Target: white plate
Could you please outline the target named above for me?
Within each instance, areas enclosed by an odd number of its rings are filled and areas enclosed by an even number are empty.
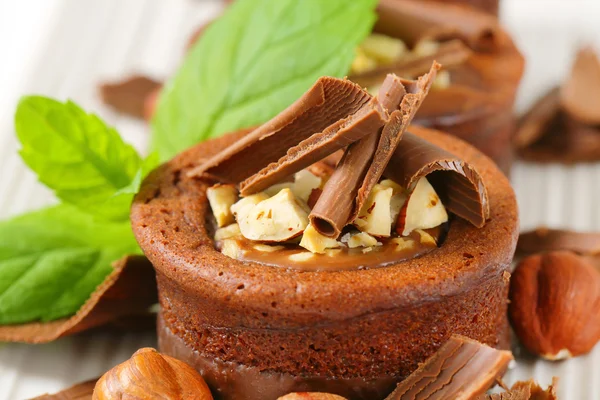
[[[119,130],[127,140],[143,150],[147,135],[143,123],[114,114],[100,103],[96,90],[96,83],[140,70],[161,79],[167,76],[178,66],[186,40],[195,27],[217,14],[220,8],[219,1],[165,0],[2,0],[0,4],[0,219],[54,202],[51,195],[26,168],[18,157],[12,119],[18,97],[23,94],[38,93],[63,99],[72,98],[87,109],[96,111]],[[0,399],[21,399],[59,390],[71,384],[95,377],[127,358],[139,347],[156,345],[154,335],[83,334],[43,345],[0,344]],[[592,40],[600,47],[600,2],[596,0],[503,0],[502,17],[529,61],[518,101],[519,110],[530,103],[542,91],[558,81],[568,70],[572,55],[578,43]],[[527,229],[541,224],[578,229],[600,230],[600,164],[577,165],[572,167],[527,165],[520,163],[515,166],[512,178],[520,206],[522,228]],[[518,366],[505,376],[508,383],[532,377],[547,385],[553,376],[559,376],[561,400],[600,399],[600,345],[589,355],[558,363],[518,358]]]

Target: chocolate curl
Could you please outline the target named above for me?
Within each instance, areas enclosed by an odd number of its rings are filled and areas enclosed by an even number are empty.
[[[458,216],[478,227],[483,227],[490,214],[488,195],[480,175],[469,164],[452,154],[407,131],[392,157],[383,175],[411,190],[421,177],[426,177],[441,197],[445,207]]]
[[[540,139],[551,125],[560,111],[560,107],[559,88],[555,87],[550,90],[537,101],[532,106],[521,118],[519,122],[513,138],[513,144],[518,149],[526,148]]]
[[[353,81],[364,87],[371,87],[380,83],[389,72],[404,77],[416,77],[424,74],[428,72],[433,62],[438,62],[446,69],[462,64],[472,55],[472,51],[459,40],[452,40],[441,44],[434,54],[421,57],[402,59],[392,65],[382,66],[367,72],[348,77]]]
[[[31,400],[91,400],[96,382],[97,382],[98,378],[96,378],[70,387],[54,394],[46,394],[30,399]]]
[[[347,146],[380,129],[389,118],[387,112],[382,108],[377,99],[371,99],[370,103],[365,104],[360,110],[344,119],[336,122],[321,132],[312,135],[287,151],[285,155],[242,182],[240,186],[240,194],[244,196],[259,192],[282,180],[286,177],[309,166],[315,162]]]
[[[342,228],[356,217],[374,185],[377,183],[397,146],[404,132],[430,89],[440,65],[434,62],[430,69],[429,73],[421,77],[416,81],[403,81],[393,75],[389,75],[381,86],[378,97],[383,106],[391,112],[390,118],[380,133],[374,133],[349,146],[333,174],[323,189],[322,193],[309,216],[311,223],[320,234],[330,237],[338,237]]]
[[[448,341],[433,355],[422,364],[389,395],[385,400],[412,400],[417,398],[426,400],[461,399],[474,399],[483,394],[503,375],[513,357],[510,351],[497,350],[474,340],[458,335],[452,335]]]
[[[600,160],[600,128],[585,124],[573,118],[561,108],[559,90],[556,88],[551,90],[533,105],[532,107],[521,119],[513,140],[517,152],[521,158],[537,162],[559,162],[567,164],[578,162],[587,162]]]
[[[145,118],[147,111],[146,102],[149,96],[155,92],[161,87],[161,83],[145,76],[132,76],[124,80],[118,82],[101,84],[99,87],[100,94],[103,102],[117,111],[137,118]]]
[[[479,396],[478,400],[558,400],[558,396],[556,391],[558,383],[558,377],[553,377],[551,385],[545,390],[540,387],[534,380],[524,381],[517,381],[510,389],[505,392]]]
[[[545,252],[561,250],[571,251],[584,256],[596,256],[600,255],[600,232],[579,232],[567,230],[555,229],[551,229],[544,227],[540,227],[534,230],[521,233],[518,240],[517,247],[517,253],[523,256]]]
[[[561,103],[566,112],[574,119],[584,124],[593,125],[600,125],[600,62],[593,48],[587,47],[579,50],[571,70],[570,76],[563,84],[560,91]]]
[[[485,13],[463,5],[443,3],[443,4],[426,1],[402,0],[380,0],[377,10],[379,17],[373,31],[401,39],[412,46],[423,40],[443,41],[453,39],[459,39],[473,49],[478,50],[490,50],[498,46],[499,26],[496,18]]]
[[[43,343],[52,341],[60,337],[69,335],[110,323],[121,318],[133,315],[139,315],[148,311],[149,307],[158,302],[155,272],[149,261],[144,256],[127,256],[117,261],[113,265],[114,270],[95,291],[87,301],[74,316],[44,323],[36,322],[17,325],[8,325],[0,326],[0,341],[35,343]]]
[[[286,155],[287,151],[315,133],[321,132],[331,125],[355,113],[371,100],[371,96],[359,86],[349,80],[326,77],[322,77],[301,97],[286,109],[272,119],[224,150],[220,152],[198,167],[189,172],[189,176],[198,177],[206,174],[226,183],[238,183]]]

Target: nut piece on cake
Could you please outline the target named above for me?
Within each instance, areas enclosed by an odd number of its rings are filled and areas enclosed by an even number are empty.
[[[434,228],[448,221],[448,215],[445,208],[436,192],[427,179],[423,177],[419,179],[414,189],[409,195],[408,199],[401,210],[397,224],[396,229],[399,234],[406,236],[410,234],[413,230]]]
[[[222,227],[230,224],[234,222],[234,217],[231,211],[231,206],[238,200],[238,192],[234,185],[225,185],[217,184],[207,189],[207,197],[216,220],[219,227]]]
[[[393,220],[392,221],[391,205],[393,190],[391,187],[386,187],[380,184],[376,184],[370,193],[367,200],[353,223],[358,229],[371,235],[379,237],[390,237]]]
[[[342,245],[336,240],[322,235],[317,231],[309,224],[305,230],[299,245],[305,248],[313,253],[317,253],[322,254],[326,252],[326,249],[337,248]]]
[[[550,360],[559,360],[589,352],[600,339],[600,272],[584,258],[573,253],[565,251],[556,251],[525,257],[516,268],[511,279],[509,313],[515,331],[526,348],[532,352]]]
[[[286,188],[280,191],[277,195],[262,201],[250,208],[245,215],[238,216],[238,222],[242,235],[246,238],[252,240],[270,242],[284,242],[300,235],[308,225],[308,214],[310,210],[296,198],[290,189]]]

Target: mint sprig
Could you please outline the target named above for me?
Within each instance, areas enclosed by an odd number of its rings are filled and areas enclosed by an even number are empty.
[[[355,54],[355,48],[370,31],[375,19],[375,0],[277,0],[238,0],[229,8],[227,13],[210,25],[189,53],[177,74],[164,88],[160,96],[157,112],[153,121],[153,147],[164,160],[199,142],[239,128],[257,125],[270,119],[294,101],[313,84],[316,79],[325,75],[343,77],[348,71]]]
[[[88,114],[70,100],[64,103],[42,96],[29,96],[22,99],[17,108],[15,119],[16,132],[22,146],[20,153],[27,165],[38,174],[40,181],[53,190],[58,198],[96,216],[114,220],[127,220],[133,193],[137,191],[143,174],[156,164],[155,158],[145,162],[131,145],[126,144],[115,129],[108,126],[94,114]]]
[[[32,212],[0,223],[0,324],[11,324],[38,320],[47,321],[74,314],[112,270],[111,262],[126,254],[141,253],[127,222],[103,222],[72,206],[64,204]]]

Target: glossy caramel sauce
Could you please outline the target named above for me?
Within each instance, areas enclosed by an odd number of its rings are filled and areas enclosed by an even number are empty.
[[[314,254],[294,243],[260,243],[239,236],[233,239],[239,246],[240,250],[236,259],[243,261],[254,262],[270,266],[305,271],[329,271],[356,270],[383,267],[417,257],[432,251],[442,244],[450,223],[446,223],[441,226],[419,232],[414,230],[409,236],[403,237],[393,236],[389,238],[379,238],[379,246],[353,248],[343,247],[326,250],[326,254]],[[217,249],[221,250],[223,242],[218,240],[215,244]]]

